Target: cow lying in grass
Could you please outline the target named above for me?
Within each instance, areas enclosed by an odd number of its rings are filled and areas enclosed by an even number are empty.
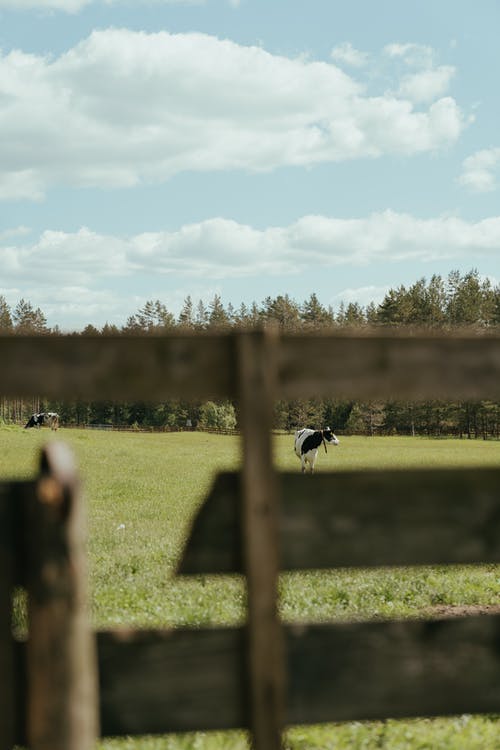
[[[25,429],[33,427],[39,428],[43,426],[49,427],[53,430],[57,430],[59,426],[59,415],[54,412],[43,412],[41,413],[33,414],[25,426]]]
[[[327,453],[326,443],[333,445],[338,445],[339,441],[328,426],[323,430],[316,431],[306,428],[296,431],[295,434],[294,449],[297,456],[301,461],[302,471],[305,474],[308,463],[310,468],[310,473],[313,472],[318,452],[319,445],[323,444]]]

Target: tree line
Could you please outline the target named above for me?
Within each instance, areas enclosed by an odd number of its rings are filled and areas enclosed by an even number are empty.
[[[340,328],[391,328],[403,326],[437,330],[469,329],[476,332],[500,329],[500,285],[495,286],[474,269],[464,274],[452,270],[446,278],[434,274],[428,281],[423,277],[408,287],[402,285],[387,292],[380,303],[363,306],[356,302],[342,303],[337,310],[322,304],[314,292],[301,304],[286,294],[266,298],[259,304],[224,305],[217,293],[206,305],[201,299],[196,303],[187,295],[178,316],[174,315],[160,300],[149,300],[120,326],[106,323],[101,329],[89,324],[73,335],[159,335],[175,331],[238,330],[272,323],[286,333]],[[275,428],[292,431],[297,426],[319,427],[329,425],[336,431],[360,434],[393,434],[456,435],[474,437],[500,437],[500,404],[492,402],[451,403],[438,401],[421,403],[381,402],[360,403],[340,401],[332,393],[332,399],[278,402],[275,409]],[[98,424],[161,428],[202,428],[231,429],[237,426],[237,414],[233,403],[165,401],[161,403],[67,402],[47,401],[37,397],[29,401],[1,398],[0,403],[0,421],[20,423],[34,411],[49,409],[59,412],[63,424]],[[61,332],[58,326],[50,328],[42,310],[22,298],[12,310],[0,295],[0,333],[15,335],[55,335]]]

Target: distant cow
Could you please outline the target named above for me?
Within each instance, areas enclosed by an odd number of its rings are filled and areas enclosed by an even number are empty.
[[[54,412],[43,412],[41,413],[37,413],[32,415],[25,426],[25,430],[27,428],[35,427],[39,428],[43,426],[49,427],[53,430],[57,430],[59,426],[59,415]]]
[[[319,446],[323,443],[326,452],[326,443],[333,445],[338,445],[339,441],[328,426],[323,430],[316,431],[306,428],[299,430],[295,432],[294,449],[297,456],[301,461],[302,473],[306,471],[306,464],[309,464],[311,474],[313,472],[318,452]]]

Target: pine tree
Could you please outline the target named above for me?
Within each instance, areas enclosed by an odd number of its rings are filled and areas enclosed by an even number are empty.
[[[203,330],[207,327],[208,321],[208,313],[206,308],[201,298],[198,303],[196,308],[195,323],[195,328],[198,330]]]
[[[49,330],[45,316],[39,307],[35,309],[29,301],[21,299],[15,308],[13,314],[14,329],[17,334],[25,335],[28,334],[48,334]]]
[[[342,302],[339,308],[336,320],[338,324],[342,326],[357,327],[365,324],[366,320],[363,308],[358,302],[350,302],[347,306]]]
[[[334,323],[332,315],[319,301],[315,293],[312,293],[308,300],[304,301],[300,311],[301,320],[306,327],[315,329],[330,326]]]
[[[208,312],[208,324],[210,328],[223,329],[229,327],[229,318],[224,308],[221,298],[218,294],[215,294],[209,305]]]
[[[268,322],[273,322],[278,324],[281,330],[292,331],[300,327],[300,313],[298,305],[287,295],[279,295],[274,299],[268,296],[264,301],[263,317]]]
[[[12,332],[13,328],[13,323],[10,309],[4,296],[0,296],[0,333],[4,334]]]
[[[148,300],[142,308],[135,315],[128,317],[124,331],[134,333],[161,333],[175,326],[175,318],[167,309],[165,305],[158,300]]]
[[[178,322],[180,327],[190,329],[194,328],[194,315],[193,304],[190,294],[184,300],[183,306],[179,314]]]
[[[484,326],[493,321],[495,316],[495,297],[489,280],[481,282],[477,269],[473,269],[462,277],[457,270],[451,272],[448,277],[447,296],[447,310],[449,322],[455,326]]]

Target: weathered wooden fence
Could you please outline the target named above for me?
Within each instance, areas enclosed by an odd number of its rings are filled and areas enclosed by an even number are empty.
[[[0,394],[17,397],[42,392],[46,397],[99,399],[228,397],[238,399],[244,454],[242,474],[221,474],[194,524],[179,574],[239,571],[247,577],[248,621],[244,628],[92,632],[86,610],[86,581],[79,484],[65,447],[52,442],[43,453],[40,475],[33,481],[0,483],[0,750],[24,743],[35,750],[87,750],[100,735],[134,735],[203,729],[250,728],[257,750],[278,750],[283,728],[288,724],[376,718],[500,711],[500,616],[484,616],[435,621],[281,625],[277,611],[278,570],[327,567],[500,562],[500,470],[341,473],[306,476],[275,473],[272,463],[271,422],[274,399],[316,395],[358,399],[500,399],[500,338],[496,336],[280,336],[264,331],[238,334],[153,338],[0,338]],[[16,642],[11,633],[12,590],[20,584],[28,591],[29,631],[26,643]]]

